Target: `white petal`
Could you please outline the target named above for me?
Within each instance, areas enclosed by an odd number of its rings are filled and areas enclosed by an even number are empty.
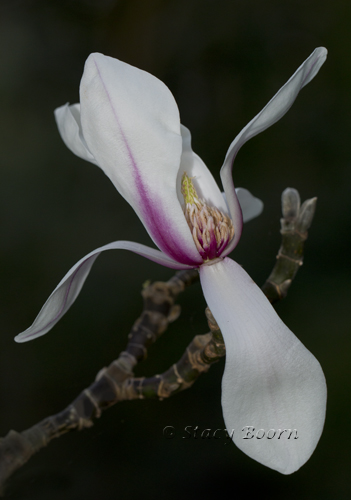
[[[282,322],[262,292],[241,267],[229,258],[211,266],[201,266],[200,277],[206,301],[221,329],[226,344],[226,362],[222,385],[222,404],[225,423],[229,433],[234,429],[233,441],[242,451],[259,462],[284,474],[289,474],[297,470],[309,459],[319,440],[324,424],[326,404],[326,387],[324,375],[318,362],[289,329]],[[248,432],[247,425],[254,428],[252,439],[244,439]],[[267,438],[267,434],[272,428],[277,432],[272,439]],[[291,429],[292,435],[283,429]],[[260,438],[264,430],[266,436]]]
[[[214,178],[209,170],[200,157],[192,151],[191,142],[191,134],[188,128],[182,125],[181,124],[182,144],[182,151],[181,164],[178,172],[177,187],[178,198],[181,204],[184,205],[184,200],[181,191],[181,180],[185,171],[189,177],[191,177],[196,190],[200,198],[204,200],[211,206],[217,207],[220,210],[225,213],[229,213],[227,205],[223,200],[222,194]]]
[[[247,189],[238,187],[236,190],[237,197],[239,201],[242,210],[243,222],[245,223],[258,216],[262,213],[264,205],[262,201],[251,194]]]
[[[145,72],[115,59],[98,54],[91,54],[86,62],[80,88],[82,129],[87,145],[100,166],[112,181],[122,196],[131,204],[157,246],[174,260],[189,265],[201,264],[202,260],[196,248],[177,196],[176,183],[182,149],[179,114],[174,98],[166,86],[156,78]]]
[[[85,140],[82,134],[80,115],[80,104],[69,105],[68,103],[56,109],[54,113],[56,121],[61,137],[68,148],[76,155],[83,159],[91,162],[97,164],[96,160],[86,145]]]
[[[189,267],[174,261],[160,251],[153,249],[141,244],[127,241],[116,241],[101,247],[93,251],[84,257],[74,265],[61,281],[49,297],[31,326],[26,330],[15,337],[15,342],[25,342],[46,334],[61,318],[75,301],[81,290],[94,262],[101,252],[106,250],[119,249],[130,250],[153,261],[174,269],[184,269]]]
[[[260,112],[244,128],[234,140],[229,148],[221,170],[221,177],[231,215],[234,223],[234,227],[240,227],[240,214],[237,213],[238,208],[234,194],[234,186],[232,176],[232,166],[237,153],[244,143],[256,135],[268,128],[282,118],[292,105],[301,89],[314,78],[325,61],[327,56],[327,50],[322,47],[316,49],[287,82]],[[227,249],[227,253],[233,250],[239,241],[241,233],[237,230],[234,238]]]
[[[263,210],[264,206],[263,202],[259,199],[253,196],[247,189],[239,187],[235,189],[236,194],[242,211],[243,223],[245,223],[255,218],[261,214]],[[223,191],[222,194],[223,198],[227,204],[226,197],[225,193]],[[229,213],[229,209],[227,205],[227,213]]]

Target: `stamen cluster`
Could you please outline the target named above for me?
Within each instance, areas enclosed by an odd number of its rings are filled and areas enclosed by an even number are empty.
[[[217,208],[208,205],[203,200],[199,199],[191,179],[184,173],[182,181],[182,192],[185,202],[184,213],[198,251],[205,261],[214,259],[220,256],[223,251],[234,236],[234,228],[230,217],[225,214]]]

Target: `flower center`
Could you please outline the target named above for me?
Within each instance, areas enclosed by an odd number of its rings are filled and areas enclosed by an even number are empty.
[[[181,188],[185,203],[184,213],[198,251],[203,259],[206,261],[218,258],[234,236],[234,229],[231,218],[215,207],[207,205],[203,200],[199,199],[191,178],[184,172],[182,179]]]

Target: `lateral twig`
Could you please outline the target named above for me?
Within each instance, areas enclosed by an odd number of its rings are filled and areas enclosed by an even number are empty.
[[[147,356],[147,351],[151,344],[157,340],[167,328],[169,323],[177,319],[180,313],[180,307],[174,304],[176,297],[189,286],[200,279],[197,270],[179,271],[167,282],[156,282],[144,287],[142,291],[143,301],[143,310],[141,315],[134,324],[128,336],[128,342],[124,351],[107,367],[99,371],[95,381],[76,398],[66,409],[55,415],[46,418],[32,427],[20,433],[12,430],[4,437],[0,439],[0,495],[2,494],[5,483],[8,478],[42,448],[48,445],[51,440],[73,430],[80,430],[93,425],[93,419],[98,418],[103,410],[124,399],[130,399],[128,387],[133,379],[133,367]]]
[[[303,263],[303,258],[304,244],[308,236],[308,230],[312,223],[316,208],[317,198],[308,199],[301,205],[298,190],[291,188],[286,188],[282,194],[282,207],[283,217],[281,220],[281,231],[282,239],[275,266],[262,288],[263,291],[272,304],[284,298],[287,294],[289,288],[298,270]]]

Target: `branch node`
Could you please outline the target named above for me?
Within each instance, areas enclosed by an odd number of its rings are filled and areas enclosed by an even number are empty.
[[[173,322],[177,320],[181,313],[181,309],[180,305],[176,304],[174,305],[173,305],[167,318],[167,319],[169,323]]]
[[[280,250],[279,251],[276,257],[277,260],[281,258],[283,258],[287,259],[292,262],[300,266],[304,265],[303,264],[303,260],[302,258],[298,259],[296,259],[285,254]]]
[[[178,382],[181,386],[181,384],[186,383],[184,379],[181,376],[178,371],[177,366],[176,364],[173,364],[173,369],[176,376],[177,383]]]

